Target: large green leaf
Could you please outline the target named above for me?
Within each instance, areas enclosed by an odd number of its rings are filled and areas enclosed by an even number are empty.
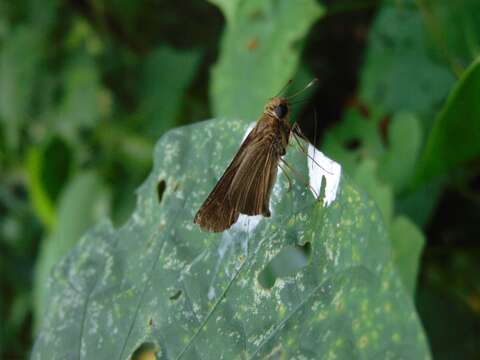
[[[428,138],[426,147],[419,165],[416,177],[416,184],[424,183],[436,176],[445,175],[447,171],[451,170],[477,157],[480,153],[480,104],[478,94],[480,94],[480,58],[468,68],[452,91],[444,107],[435,121],[434,126]]]
[[[156,146],[154,170],[139,190],[137,208],[128,222],[117,231],[108,223],[97,225],[56,267],[50,282],[49,308],[32,355],[33,359],[71,358],[126,359],[138,349],[156,349],[160,359],[260,359],[267,358],[410,359],[429,359],[429,350],[412,302],[405,290],[393,264],[390,243],[379,212],[373,202],[356,188],[346,175],[341,177],[338,192],[331,192],[330,177],[325,188],[325,198],[336,194],[336,199],[327,207],[313,197],[301,181],[294,181],[290,190],[286,177],[281,173],[272,193],[270,219],[243,216],[230,230],[220,234],[203,233],[192,221],[194,214],[231,158],[247,128],[244,122],[231,120],[216,120],[168,132]],[[293,273],[280,274],[274,283],[259,282],[260,274],[287,249],[298,246],[311,248],[305,252],[309,262],[302,261]],[[307,178],[307,162],[304,154],[291,145],[285,159]],[[310,162],[312,176],[319,168]],[[328,161],[322,161],[323,166],[328,168]]]
[[[226,18],[226,25],[221,43],[221,55],[212,73],[212,82],[210,90],[211,99],[215,115],[228,117],[239,116],[245,119],[254,119],[258,114],[258,110],[264,106],[269,96],[274,96],[295,74],[298,65],[302,42],[310,27],[323,13],[323,8],[314,0],[269,0],[265,1],[251,0],[210,0],[221,8]]]

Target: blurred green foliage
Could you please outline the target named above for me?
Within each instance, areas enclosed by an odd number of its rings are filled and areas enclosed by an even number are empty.
[[[304,105],[307,110],[312,103],[318,110],[318,132],[308,132],[310,138],[321,138],[321,148],[341,165],[377,203],[389,232],[393,248],[393,257],[407,290],[414,295],[435,359],[471,359],[480,356],[478,340],[480,324],[479,230],[480,212],[479,118],[480,65],[480,4],[477,0],[295,1],[286,0],[186,1],[152,1],[0,0],[0,292],[0,358],[23,357],[28,354],[44,308],[46,281],[53,265],[76,243],[85,229],[107,214],[118,226],[128,218],[135,204],[135,190],[151,169],[153,144],[167,129],[214,115],[251,120],[259,114],[266,99],[274,95],[291,76],[297,87],[312,75],[320,78],[320,88]],[[343,115],[332,120],[321,113],[329,94],[345,94],[336,100]],[[347,75],[347,68],[324,65],[337,62],[340,46],[342,55],[355,70],[351,89],[338,80]],[[294,109],[302,122],[312,122],[312,111],[302,111]],[[355,46],[364,50],[363,62],[353,56]],[[348,40],[344,43],[335,43],[339,32]],[[328,37],[317,49],[308,46]],[[410,281],[420,271],[418,283]]]

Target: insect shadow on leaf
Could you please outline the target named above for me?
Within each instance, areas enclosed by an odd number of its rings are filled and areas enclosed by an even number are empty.
[[[303,245],[288,246],[281,250],[265,267],[259,274],[257,278],[258,282],[262,288],[269,290],[273,288],[277,279],[292,276],[299,272],[308,265],[312,250],[311,242],[308,242]]]

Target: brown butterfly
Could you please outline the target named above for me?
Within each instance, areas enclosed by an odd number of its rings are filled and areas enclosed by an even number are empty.
[[[252,130],[243,142],[239,150],[214,188],[196,214],[194,222],[204,230],[214,232],[221,232],[231,227],[237,220],[240,214],[251,215],[262,215],[270,218],[269,199],[277,174],[277,169],[282,156],[285,155],[291,134],[294,127],[289,121],[290,107],[289,100],[294,96],[288,98],[278,97],[272,98],[267,104],[262,115]],[[315,81],[311,81],[304,89],[312,85]]]

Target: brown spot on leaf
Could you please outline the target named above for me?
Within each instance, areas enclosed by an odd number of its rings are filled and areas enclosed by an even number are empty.
[[[247,45],[247,49],[252,52],[256,50],[258,48],[259,44],[258,39],[256,38],[250,39]]]

